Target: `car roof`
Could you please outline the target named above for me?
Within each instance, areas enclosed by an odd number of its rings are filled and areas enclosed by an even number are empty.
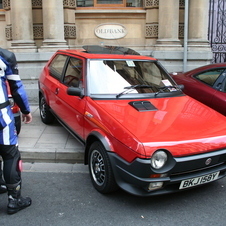
[[[58,50],[57,53],[69,54],[79,56],[86,58],[93,59],[129,59],[127,58],[131,59],[150,60],[155,60],[156,62],[156,59],[152,57],[140,55],[139,53],[132,49],[123,47],[113,46],[104,46],[90,45],[86,45],[88,46],[83,46],[83,49],[72,49]]]
[[[212,64],[204,65],[200,67],[196,68],[193,69],[188,71],[188,72],[192,72],[197,70],[198,71],[203,70],[207,70],[217,68],[222,68],[226,67],[226,63],[214,63]]]

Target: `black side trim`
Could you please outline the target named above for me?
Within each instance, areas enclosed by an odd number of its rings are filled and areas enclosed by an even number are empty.
[[[85,140],[84,140],[78,135],[74,132],[73,131],[70,127],[59,118],[51,108],[49,109],[54,116],[57,120],[69,133],[83,145],[85,145]]]

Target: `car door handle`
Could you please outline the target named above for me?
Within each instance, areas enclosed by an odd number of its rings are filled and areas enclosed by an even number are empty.
[[[59,92],[59,88],[56,88],[55,92],[56,96]]]

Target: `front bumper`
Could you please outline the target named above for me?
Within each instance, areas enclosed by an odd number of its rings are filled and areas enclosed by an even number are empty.
[[[109,156],[114,173],[117,184],[124,190],[132,194],[140,196],[149,196],[158,195],[180,191],[179,187],[182,181],[187,179],[199,177],[207,175],[211,173],[220,172],[217,179],[220,179],[226,176],[226,149],[222,149],[224,150],[220,150],[208,153],[190,156],[186,157],[174,158],[175,164],[166,172],[158,172],[161,174],[165,174],[168,176],[157,178],[149,178],[154,174],[159,173],[152,169],[150,163],[150,159],[137,159],[130,163],[127,162],[114,153],[109,151]],[[159,189],[149,191],[148,187],[150,183],[154,182],[163,182],[163,186]],[[211,160],[211,164],[210,162],[207,166],[207,160]]]

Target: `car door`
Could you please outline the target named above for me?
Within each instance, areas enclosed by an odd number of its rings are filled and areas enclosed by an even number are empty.
[[[44,76],[45,80],[43,82],[46,88],[45,90],[46,92],[46,96],[48,97],[49,105],[56,115],[58,115],[60,114],[60,110],[61,109],[57,108],[57,98],[56,93],[58,92],[61,81],[65,70],[65,66],[68,59],[68,57],[64,55],[60,54],[57,54],[46,69],[46,75],[48,75],[49,76]]]
[[[225,111],[223,106],[225,106],[226,98],[225,92],[224,91],[226,74],[225,73],[225,69],[220,68],[216,68],[211,70],[206,71],[194,76],[195,78],[199,80],[203,83],[199,88],[200,93],[195,95],[199,96],[199,100],[214,109],[220,112]],[[203,87],[203,89],[200,88]]]
[[[213,108],[221,113],[226,116],[226,70],[224,70],[219,77],[216,82],[215,81],[213,88],[217,91],[214,94],[214,96],[211,101],[211,104],[212,108]]]
[[[84,63],[82,58],[77,58],[69,56],[65,66],[64,72],[62,76],[62,79],[56,92],[56,101],[55,108],[57,113],[60,120],[78,136],[82,139],[84,137],[83,133],[84,119],[83,119],[85,108],[86,102],[86,98],[75,96],[71,96],[67,94],[68,87],[78,87],[83,88]]]

